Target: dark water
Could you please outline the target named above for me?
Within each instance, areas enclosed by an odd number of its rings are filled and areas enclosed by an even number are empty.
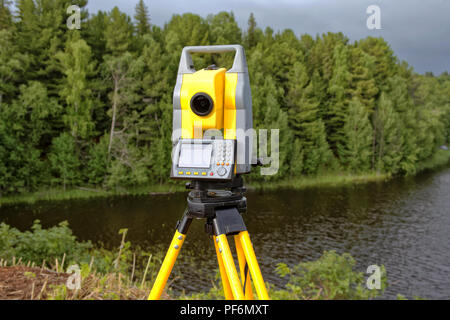
[[[339,253],[348,252],[358,261],[357,270],[363,272],[372,264],[385,265],[388,275],[389,287],[382,298],[395,298],[398,292],[408,297],[419,296],[425,298],[450,299],[450,168],[433,173],[425,173],[413,178],[396,179],[386,183],[373,183],[362,186],[329,189],[319,188],[298,191],[284,190],[263,193],[248,192],[248,211],[245,218],[265,280],[280,286],[285,283],[274,272],[277,263],[284,262],[290,265],[319,258],[324,250],[335,250]],[[151,250],[156,244],[167,248],[173,234],[175,223],[182,213],[185,205],[185,193],[167,195],[43,203],[31,206],[0,207],[0,220],[22,230],[29,228],[35,219],[40,219],[46,228],[66,219],[79,239],[101,242],[108,246],[117,246],[120,242],[120,237],[117,233],[120,228],[129,228],[128,240]],[[203,221],[196,221],[191,228],[174,272],[182,276],[173,283],[174,288],[188,292],[209,289],[216,268],[216,260],[212,242],[203,232]]]

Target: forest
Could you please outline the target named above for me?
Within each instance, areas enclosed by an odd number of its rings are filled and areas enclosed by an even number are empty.
[[[330,173],[413,175],[438,152],[440,147],[450,141],[450,76],[446,71],[438,76],[431,73],[417,74],[407,62],[398,59],[388,43],[382,38],[369,37],[353,42],[342,33],[330,33],[318,35],[298,34],[289,29],[276,32],[268,27],[262,30],[251,13],[245,29],[240,28],[232,12],[221,12],[204,17],[189,13],[174,15],[163,27],[152,24],[152,13],[142,0],[137,1],[133,18],[116,7],[108,12],[88,13],[86,0],[0,0],[0,195],[19,194],[47,188],[69,188],[80,186],[108,189],[168,183],[171,162],[172,97],[181,50],[186,45],[242,44],[246,51],[252,91],[254,128],[280,129],[280,169],[275,176],[261,176],[257,170],[247,178],[254,181],[279,181]],[[197,70],[212,64],[231,67],[233,57],[227,54],[209,56],[196,54],[193,61]],[[81,7],[81,29],[69,30],[66,24],[70,4]]]

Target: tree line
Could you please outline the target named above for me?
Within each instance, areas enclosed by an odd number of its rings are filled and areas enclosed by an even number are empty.
[[[188,45],[241,44],[245,47],[250,75],[255,128],[280,129],[280,169],[276,175],[262,177],[254,172],[249,179],[289,179],[305,175],[316,175],[327,172],[414,174],[423,162],[431,158],[440,146],[450,140],[450,75],[446,72],[438,76],[417,74],[406,62],[398,60],[386,40],[370,37],[352,43],[343,33],[330,33],[314,36],[306,34],[298,36],[290,29],[277,32],[268,27],[264,29],[259,28],[252,13],[245,31],[239,27],[232,12],[222,12],[204,17],[189,13],[174,16],[162,27],[151,24],[149,8],[139,0],[133,18],[115,8],[108,12],[87,13],[87,0],[0,0],[0,194],[27,192],[42,188],[87,185],[115,188],[167,182],[171,163],[172,97],[181,49]],[[232,54],[206,55],[196,54],[193,61],[197,69],[213,64],[228,67],[232,65]],[[71,4],[81,7],[81,29],[69,30],[65,24],[69,16],[66,11]]]

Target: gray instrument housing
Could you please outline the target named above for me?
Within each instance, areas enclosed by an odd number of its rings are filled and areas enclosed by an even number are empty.
[[[216,53],[235,52],[234,62],[232,68],[226,73],[237,73],[236,100],[236,147],[237,153],[236,170],[236,174],[250,173],[251,169],[251,164],[256,162],[256,155],[253,154],[253,138],[252,103],[249,75],[244,49],[241,45],[215,45],[211,46],[192,46],[184,47],[182,51],[177,75],[177,79],[173,95],[173,131],[172,140],[173,146],[175,149],[181,136],[182,120],[181,121],[182,114],[180,98],[182,83],[184,74],[195,73],[196,71],[193,64],[191,53]]]
[[[178,179],[220,180],[231,180],[234,175],[236,140],[224,139],[179,139],[173,151],[172,159],[173,163],[171,173],[171,178]],[[188,148],[200,145],[212,145],[212,151],[209,162],[209,168],[192,166],[191,167],[187,166],[180,167],[181,150],[183,145]]]

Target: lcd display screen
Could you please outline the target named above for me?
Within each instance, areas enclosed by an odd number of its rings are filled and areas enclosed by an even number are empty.
[[[179,167],[190,168],[208,168],[210,167],[213,145],[211,144],[190,144],[183,143],[181,146],[180,155],[178,165]]]

